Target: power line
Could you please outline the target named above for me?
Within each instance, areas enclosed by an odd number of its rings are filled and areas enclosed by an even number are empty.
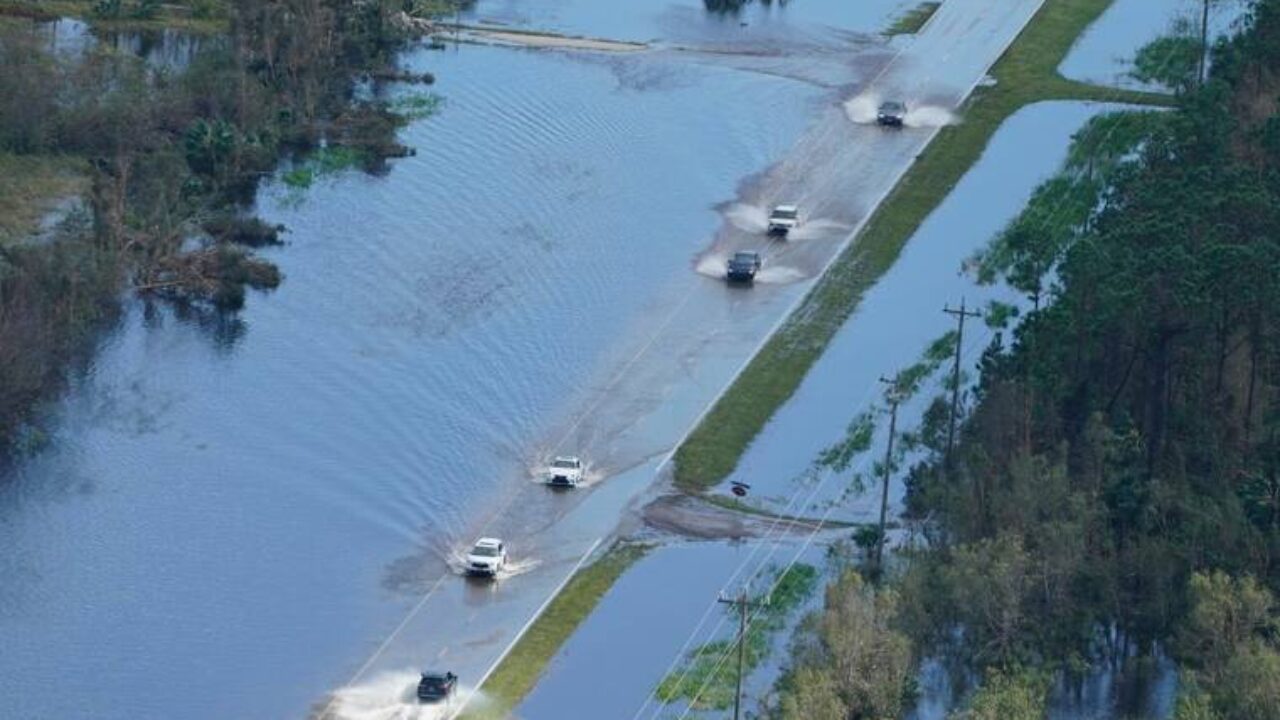
[[[734,701],[734,720],[740,720],[746,641],[746,636],[748,625],[748,613],[749,609],[768,607],[768,596],[764,600],[754,601],[749,599],[747,586],[743,586],[737,598],[727,598],[722,595],[717,599],[718,603],[733,606],[739,611],[739,628],[736,641],[737,651],[737,674]]]
[[[943,312],[956,317],[958,324],[957,336],[952,377],[952,396],[950,408],[947,441],[944,458],[944,472],[950,473],[956,423],[959,403],[961,358],[965,322],[968,317],[982,317],[980,312],[966,310],[965,299],[963,295],[959,309],[954,309],[944,305]]]

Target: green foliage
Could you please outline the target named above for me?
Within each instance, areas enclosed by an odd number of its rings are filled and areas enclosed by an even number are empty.
[[[429,92],[410,94],[398,97],[391,105],[391,110],[406,120],[413,121],[425,119],[437,114],[444,103],[444,97],[438,94]]]
[[[1134,60],[1134,67],[1130,74],[1140,82],[1159,84],[1176,90],[1185,91],[1195,85],[1202,46],[1199,38],[1182,35],[1161,37],[1147,44],[1139,50]]]
[[[357,149],[343,146],[327,146],[312,153],[305,161],[285,172],[281,178],[286,185],[296,190],[304,190],[310,188],[315,181],[359,166],[367,160],[367,156]]]
[[[941,1],[927,1],[920,4],[902,15],[883,33],[888,36],[917,34],[942,5]]]
[[[1222,720],[1222,716],[1213,708],[1211,697],[1193,685],[1189,687],[1184,683],[1179,692],[1172,720]]]
[[[926,466],[913,472],[908,503],[914,516],[934,518],[934,545],[917,553],[902,582],[904,626],[922,648],[947,654],[974,669],[1027,667],[1044,674],[1123,660],[1157,646],[1173,651],[1199,690],[1184,697],[1182,717],[1259,718],[1280,705],[1274,595],[1280,584],[1275,558],[1280,550],[1280,404],[1280,329],[1272,309],[1280,305],[1280,155],[1274,151],[1274,68],[1280,66],[1280,1],[1264,0],[1255,7],[1252,28],[1219,47],[1209,83],[1184,94],[1177,110],[1159,115],[1107,116],[1079,133],[1064,172],[1043,185],[1030,204],[981,259],[983,279],[1003,277],[1037,301],[1008,344],[984,357],[975,406],[962,432],[953,472]],[[1005,707],[988,716],[1016,717],[1020,711]]]
[[[661,680],[654,695],[666,704],[684,700],[694,708],[722,710],[732,706],[737,679],[736,642],[724,640],[707,643],[693,649],[678,667]],[[759,605],[749,611],[744,656],[744,673],[748,674],[765,659],[775,635],[785,626],[787,619],[815,590],[818,578],[818,569],[806,564],[796,564],[774,573],[769,582],[772,590],[751,599]],[[728,612],[737,613],[737,609],[729,606]]]
[[[911,696],[913,652],[910,640],[894,628],[898,615],[898,595],[893,589],[877,588],[865,582],[858,573],[847,569],[836,581],[827,587],[823,609],[814,622],[804,624],[799,643],[810,648],[780,684],[781,692],[780,708],[783,720],[807,720],[812,717],[849,718],[899,718]]]
[[[1042,720],[1046,717],[1048,683],[1046,678],[1027,672],[1006,673],[994,670],[985,680],[970,702],[969,708],[962,712],[952,715],[953,720]]]
[[[815,463],[818,467],[838,472],[846,472],[856,457],[870,448],[875,428],[876,409],[872,408],[860,414],[850,423],[842,440],[822,450]]]

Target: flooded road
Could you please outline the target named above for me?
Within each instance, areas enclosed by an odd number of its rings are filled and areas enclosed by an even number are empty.
[[[888,18],[903,3],[887,2],[855,11],[842,33],[823,31],[821,72],[798,72],[808,39],[789,44],[767,59],[663,47],[626,57],[475,47],[413,53],[405,64],[437,73],[445,111],[405,131],[420,153],[381,177],[345,176],[319,183],[302,198],[278,188],[261,198],[265,216],[290,226],[289,245],[269,252],[288,278],[273,296],[255,296],[236,322],[135,306],[60,407],[48,449],[13,470],[0,489],[0,574],[0,693],[11,702],[5,714],[25,718],[300,718],[316,707],[331,717],[401,717],[417,713],[404,694],[416,668],[451,668],[474,687],[546,599],[615,528],[629,503],[650,484],[678,441],[812,282],[932,135],[932,125],[888,133],[850,117],[850,97],[901,96],[913,105],[953,109],[1037,8],[1038,0],[1003,3],[998,14],[978,0],[950,0],[915,43],[887,48],[862,21]],[[450,571],[450,559],[481,533],[503,536],[525,573],[493,583],[468,583]],[[576,493],[551,493],[536,484],[538,469],[553,453],[583,454],[597,483]],[[716,259],[744,246],[764,249],[769,275],[751,289],[726,287],[715,272]],[[784,198],[805,206],[811,231],[787,243],[769,242],[758,230],[759,212]]]

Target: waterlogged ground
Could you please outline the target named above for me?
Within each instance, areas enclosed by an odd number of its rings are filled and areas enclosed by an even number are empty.
[[[889,27],[897,16],[916,6],[915,0],[815,0],[742,3],[741,8],[716,10],[716,6],[732,4],[708,0],[628,0],[624,2],[601,3],[590,0],[482,0],[462,16],[464,22],[535,29],[589,37],[640,42],[654,42],[676,46],[742,48],[760,54],[798,43],[831,43],[833,38],[852,32],[874,33]]]
[[[573,708],[573,718],[684,718],[685,703],[663,704],[653,693],[664,677],[679,674],[687,667],[682,661],[691,650],[715,640],[733,640],[738,622],[728,607],[715,602],[720,593],[731,596],[748,584],[752,593],[761,594],[774,574],[794,563],[805,563],[821,569],[825,564],[825,547],[806,542],[806,538],[778,538],[744,543],[677,544],[656,548],[623,576],[558,653],[535,688],[513,714],[523,720],[556,720],[566,717],[566,708]],[[772,653],[745,682],[746,708],[753,708],[768,690],[784,653],[789,631],[777,632]],[[821,581],[808,602],[789,617],[788,629],[821,598]],[[686,717],[720,717],[724,713],[692,711]]]
[[[1137,52],[1148,43],[1171,32],[1179,21],[1190,22],[1197,33],[1201,20],[1202,0],[1115,0],[1105,13],[1079,39],[1060,67],[1060,71],[1066,77],[1094,83],[1125,88],[1161,90],[1158,86],[1147,86],[1132,77],[1133,61]],[[1217,0],[1212,7],[1210,17],[1210,34],[1215,37],[1230,33],[1249,5],[1245,0]]]
[[[998,131],[984,155],[910,240],[896,264],[869,293],[792,397],[745,453],[736,470],[719,489],[725,493],[731,481],[745,482],[752,485],[751,504],[787,514],[867,522],[879,517],[878,479],[871,475],[872,463],[882,458],[888,418],[879,416],[871,450],[858,457],[849,472],[812,471],[811,466],[822,450],[841,439],[849,422],[874,405],[884,408],[882,377],[890,377],[918,361],[930,343],[956,327],[953,318],[942,311],[945,305],[958,306],[963,298],[970,308],[985,306],[989,301],[1022,302],[1014,293],[1003,287],[978,287],[963,269],[965,262],[994,237],[1022,208],[1039,182],[1049,177],[1063,162],[1072,135],[1090,118],[1109,107],[1075,103],[1045,103],[1021,110]],[[914,430],[927,403],[941,391],[941,376],[951,369],[950,364],[899,410],[899,430]],[[992,338],[992,330],[980,321],[968,321],[964,342],[965,367],[970,369]],[[866,492],[851,491],[849,479],[855,472],[865,480]],[[890,501],[896,506],[902,493],[901,485],[893,483]]]
[[[283,191],[266,198],[266,214],[290,226],[289,247],[269,253],[288,277],[277,294],[252,297],[239,323],[203,325],[135,307],[57,412],[62,418],[48,451],[15,469],[0,489],[0,574],[9,579],[0,589],[0,695],[14,699],[14,717],[166,718],[179,706],[186,717],[294,718],[348,676],[439,575],[472,537],[472,523],[510,498],[504,487],[525,482],[550,452],[546,431],[583,407],[592,376],[720,223],[714,207],[742,178],[770,164],[803,128],[816,100],[808,86],[777,78],[709,68],[648,67],[643,87],[629,82],[608,63],[468,46],[414,60],[438,72],[447,107],[438,117],[409,129],[405,139],[421,151],[379,179],[353,175],[319,183],[302,199]],[[471,587],[459,581],[458,605],[497,603],[521,589]],[[546,506],[528,517],[547,524],[576,497],[536,494]],[[219,688],[212,702],[189,704],[192,683]],[[523,543],[512,550],[520,563],[537,561]],[[753,97],[753,113],[731,112],[743,96]],[[94,678],[66,693],[67,677]],[[438,650],[420,648],[420,662]]]
[[[847,39],[826,31],[816,51],[802,30],[763,65],[733,53],[663,49],[620,57],[463,46],[412,54],[405,64],[437,73],[444,111],[404,133],[420,152],[379,177],[346,174],[323,179],[302,195],[278,185],[260,199],[266,217],[289,225],[288,246],[268,252],[287,275],[283,286],[233,320],[134,305],[59,407],[47,449],[10,471],[0,487],[0,644],[0,690],[15,717],[169,718],[412,717],[424,714],[404,693],[423,666],[454,670],[473,688],[528,619],[623,517],[629,502],[650,485],[669,452],[922,148],[946,114],[886,133],[859,119],[858,103],[883,94],[905,97],[913,107],[954,107],[1035,11],[1038,0],[1011,0],[996,12],[979,0],[950,0],[918,41],[889,51],[853,11]],[[495,582],[467,582],[456,573],[456,557],[481,533],[510,540],[515,571]],[[594,487],[558,494],[537,486],[539,466],[563,451],[586,455]],[[754,288],[727,287],[709,260],[752,245],[766,250],[767,273]],[[783,200],[799,200],[812,221],[793,243],[770,242],[760,234],[760,213]]]

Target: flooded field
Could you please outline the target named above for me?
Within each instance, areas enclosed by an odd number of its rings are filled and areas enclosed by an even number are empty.
[[[878,282],[839,333],[789,402],[777,414],[744,455],[736,470],[718,489],[726,494],[734,481],[752,485],[751,504],[787,514],[865,522],[876,519],[879,509],[878,484],[869,472],[872,462],[881,458],[888,425],[881,417],[871,451],[860,456],[852,472],[861,474],[868,490],[864,493],[849,492],[850,473],[814,472],[810,468],[822,449],[840,440],[847,425],[860,413],[872,407],[884,392],[879,377],[890,377],[917,361],[930,343],[955,327],[954,319],[942,312],[944,306],[957,307],[963,298],[970,308],[980,308],[993,300],[1013,304],[1025,302],[1005,287],[979,287],[963,269],[966,261],[982,248],[1023,208],[1037,184],[1056,171],[1065,157],[1072,135],[1092,116],[1113,108],[1097,104],[1045,103],[1021,110],[1000,129],[983,156],[909,242],[895,266]],[[943,390],[937,377],[899,409],[899,429],[914,429],[928,401]],[[968,322],[964,346],[965,365],[970,368],[991,339],[993,331],[979,321]],[[891,490],[891,503],[900,500],[902,488],[896,483]]]
[[[1066,77],[1094,83],[1125,88],[1159,90],[1163,88],[1145,85],[1132,77],[1133,63],[1136,52],[1155,39],[1173,32],[1179,22],[1191,23],[1191,27],[1198,33],[1202,7],[1200,0],[1115,0],[1102,17],[1081,36],[1060,67],[1060,72]],[[1247,0],[1221,0],[1213,4],[1210,15],[1210,34],[1216,37],[1230,32],[1247,7]]]
[[[523,720],[551,720],[564,717],[564,708],[573,707],[579,718],[667,718],[686,717],[684,703],[664,704],[653,693],[665,676],[681,672],[681,661],[695,648],[715,640],[732,640],[737,626],[732,613],[715,601],[721,592],[731,596],[747,583],[762,593],[770,572],[794,563],[806,563],[820,568],[825,566],[824,549],[795,539],[769,542],[680,544],[655,548],[619,581],[553,660],[541,681],[514,714]],[[784,653],[786,641],[780,637],[767,661],[745,683],[746,708],[753,709],[768,690]],[[822,597],[818,590],[805,606],[791,615],[792,625]],[[687,718],[720,717],[719,713],[692,711]]]

